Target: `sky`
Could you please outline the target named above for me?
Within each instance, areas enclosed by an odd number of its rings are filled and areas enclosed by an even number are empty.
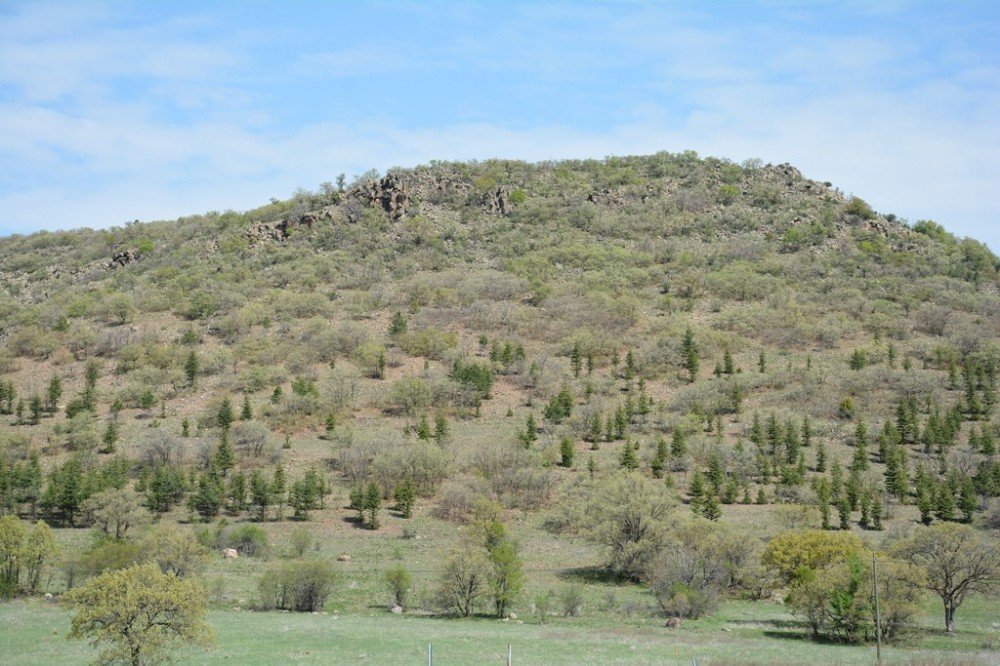
[[[0,0],[0,234],[117,225],[227,209],[245,210],[337,177],[437,160],[508,158],[539,160],[693,150],[704,156],[793,163],[809,178],[830,182],[881,211],[911,220],[933,219],[958,235],[975,237],[1000,252],[1000,5],[995,2],[903,2],[898,0],[725,2],[276,2],[59,2]]]

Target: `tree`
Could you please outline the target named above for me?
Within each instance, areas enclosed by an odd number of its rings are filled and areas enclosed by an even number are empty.
[[[200,367],[198,355],[194,350],[191,350],[185,362],[185,374],[189,384],[194,387],[196,380]]]
[[[257,510],[258,514],[258,521],[266,521],[267,509],[271,503],[272,495],[271,484],[266,480],[261,472],[255,469],[251,474],[250,483],[250,501]]]
[[[206,621],[205,590],[195,581],[163,573],[157,565],[148,563],[102,574],[83,586],[69,591],[64,598],[74,610],[69,638],[90,639],[94,646],[106,645],[99,655],[102,663],[120,661],[136,666],[166,662],[171,650],[180,645],[187,644],[206,646],[212,642],[212,631]]]
[[[499,542],[488,549],[488,556],[492,569],[489,581],[489,586],[494,605],[496,615],[501,618],[505,617],[510,606],[516,599],[522,590],[524,581],[523,564],[518,554],[516,544],[505,535]]]
[[[682,354],[684,358],[684,366],[689,375],[689,382],[694,382],[697,378],[698,371],[700,366],[700,354],[698,345],[694,340],[694,335],[692,329],[688,327],[685,332],[682,342]]]
[[[561,440],[560,447],[560,462],[561,466],[569,468],[572,467],[575,451],[573,441],[570,437],[565,437]]]
[[[100,532],[106,536],[118,540],[124,539],[132,528],[144,522],[148,516],[146,509],[142,506],[141,497],[131,488],[105,490],[92,496],[82,503],[81,507],[84,513]]]
[[[665,534],[663,522],[668,513],[676,505],[676,501],[662,482],[656,483],[634,472],[622,471],[597,487],[584,511],[586,526],[595,540],[605,545],[609,549],[608,568],[615,575],[632,580],[639,580],[648,564],[664,545]]]
[[[468,617],[473,613],[480,598],[487,587],[489,566],[479,547],[466,546],[457,551],[446,563],[439,580],[438,591],[440,602],[443,607],[464,617]]]
[[[253,410],[248,396],[244,396],[244,398],[241,409],[240,418],[241,420],[246,421],[253,419]]]
[[[46,408],[49,413],[52,414],[58,409],[58,403],[63,394],[63,388],[60,378],[55,374],[51,379],[48,386],[46,397]]]
[[[833,562],[841,561],[851,555],[860,553],[862,546],[860,539],[855,534],[820,530],[794,530],[778,534],[769,541],[761,558],[764,565],[774,569],[786,583],[791,583],[802,578],[808,571],[815,571]]]
[[[403,518],[412,518],[414,504],[416,496],[416,490],[410,477],[406,477],[396,488],[394,492],[394,498],[396,502],[397,508]]]
[[[217,413],[217,421],[219,426],[225,431],[229,429],[234,420],[234,415],[231,401],[228,396],[223,401]]]
[[[582,366],[582,356],[579,342],[575,343],[572,349],[570,358],[572,371],[575,378],[579,377]]]
[[[396,311],[390,321],[388,332],[390,336],[398,336],[406,333],[408,327],[406,318],[401,311]]]
[[[938,595],[943,600],[946,630],[950,633],[955,632],[955,613],[970,594],[994,595],[1000,590],[1000,545],[994,540],[980,534],[969,526],[950,523],[943,523],[918,529],[911,537],[897,544],[894,550],[895,554],[924,570],[926,577],[925,587]]]
[[[44,408],[43,402],[41,396],[35,395],[30,399],[29,407],[31,418],[31,425],[37,425],[40,421]]]
[[[12,598],[20,593],[32,594],[38,590],[43,570],[56,554],[56,545],[50,528],[42,521],[32,527],[15,516],[8,515],[0,518],[0,600]]]
[[[368,515],[368,528],[372,530],[376,530],[380,527],[379,514],[381,508],[382,500],[381,492],[377,485],[374,481],[369,484],[366,492],[364,502],[364,509]]]
[[[404,566],[400,564],[395,566],[387,571],[385,575],[385,579],[386,583],[389,588],[393,604],[404,609],[407,607],[407,598],[411,590],[413,582],[411,575]]]
[[[141,548],[145,560],[156,563],[162,572],[181,578],[185,578],[200,575],[208,565],[212,557],[212,552],[200,543],[190,529],[183,529],[175,525],[163,524],[155,527],[143,538]]]

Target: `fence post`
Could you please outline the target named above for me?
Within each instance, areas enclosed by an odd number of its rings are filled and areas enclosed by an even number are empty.
[[[512,666],[512,646],[513,645],[509,644],[508,645],[507,666]]]
[[[433,645],[429,643],[428,646],[428,666],[433,666]]]

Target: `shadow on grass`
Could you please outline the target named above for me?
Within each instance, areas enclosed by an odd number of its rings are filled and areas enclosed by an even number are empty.
[[[616,575],[605,568],[601,567],[579,567],[567,569],[560,571],[556,574],[557,578],[568,582],[594,584],[626,584],[628,581]]]

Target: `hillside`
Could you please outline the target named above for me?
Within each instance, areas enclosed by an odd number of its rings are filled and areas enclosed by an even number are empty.
[[[221,548],[234,525],[262,525],[274,559],[282,559],[303,525],[322,557],[350,554],[327,608],[357,614],[385,604],[383,573],[397,561],[414,575],[414,608],[437,609],[434,589],[444,560],[482,521],[500,521],[518,543],[526,571],[526,591],[511,606],[526,616],[547,591],[580,585],[585,608],[632,623],[662,613],[683,615],[647,567],[674,543],[699,550],[687,522],[745,550],[714,596],[765,599],[783,583],[764,575],[759,556],[771,536],[791,528],[844,527],[874,549],[930,522],[967,522],[995,542],[1000,475],[996,383],[1000,360],[1000,261],[981,242],[953,237],[932,221],[907,224],[787,165],[737,164],[688,153],[535,164],[517,162],[439,163],[333,183],[245,212],[215,212],[168,221],[0,238],[0,510],[53,524],[64,555],[53,567],[52,590],[111,567],[87,529],[96,521],[86,499],[117,488],[132,488],[160,523],[220,524],[214,538],[202,527],[201,541]],[[625,556],[596,526],[619,503],[622,478],[665,504],[663,540]],[[220,608],[253,604],[263,557],[210,564]],[[366,530],[353,494],[374,484],[383,505],[378,520]],[[288,481],[260,507],[254,480],[272,487],[277,470]],[[412,518],[402,505],[400,486],[414,493]],[[983,637],[962,644],[973,660]]]

